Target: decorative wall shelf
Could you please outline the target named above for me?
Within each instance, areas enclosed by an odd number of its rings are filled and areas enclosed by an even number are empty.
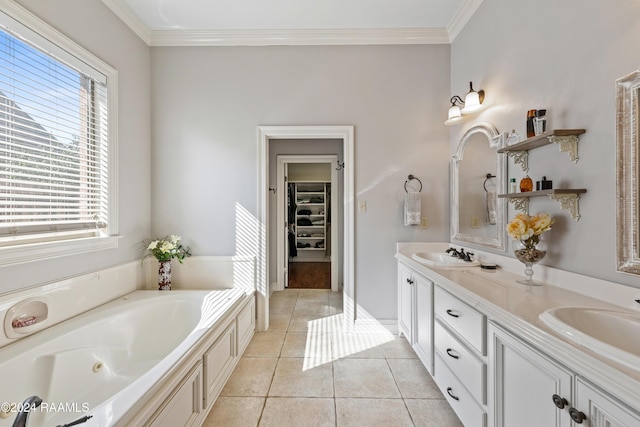
[[[509,202],[513,204],[515,208],[523,212],[528,213],[529,207],[529,199],[533,197],[549,196],[553,200],[559,202],[561,209],[569,211],[574,220],[580,220],[579,207],[579,194],[586,193],[587,189],[550,189],[548,190],[535,191],[529,192],[504,194],[498,195],[498,197],[508,199]]]
[[[522,167],[523,171],[528,172],[528,151],[540,147],[553,143],[558,144],[560,152],[567,152],[571,160],[575,163],[578,161],[578,145],[579,139],[578,135],[585,133],[586,129],[556,129],[528,139],[518,143],[497,150],[498,153],[505,153],[510,157],[518,164]]]

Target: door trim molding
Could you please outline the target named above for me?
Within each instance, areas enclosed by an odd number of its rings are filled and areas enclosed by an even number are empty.
[[[344,207],[343,278],[344,300],[343,314],[345,327],[350,331],[353,327],[355,319],[354,264],[354,222],[355,218],[354,205],[355,196],[354,181],[354,126],[336,125],[338,126],[259,126],[257,134],[258,146],[258,180],[257,197],[259,236],[257,259],[257,331],[264,331],[268,329],[269,323],[269,298],[270,294],[269,277],[269,262],[268,245],[270,240],[269,231],[268,198],[269,188],[269,143],[271,139],[343,139],[343,155],[344,169],[343,186]]]

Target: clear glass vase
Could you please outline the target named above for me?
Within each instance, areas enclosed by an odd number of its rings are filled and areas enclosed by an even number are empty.
[[[544,241],[538,240],[533,240],[531,238],[525,241],[517,240],[513,244],[515,257],[525,265],[524,275],[525,273],[525,279],[517,280],[518,283],[530,286],[538,286],[543,284],[532,280],[533,272],[532,266],[542,260],[546,255],[548,247]]]

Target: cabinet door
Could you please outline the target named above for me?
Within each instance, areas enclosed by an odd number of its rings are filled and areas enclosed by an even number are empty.
[[[151,421],[148,425],[150,427],[186,427],[198,425],[197,421],[202,422],[198,417],[202,412],[202,363],[198,364],[176,389],[174,392],[163,404],[159,412]]]
[[[237,317],[237,326],[238,342],[237,351],[238,355],[242,355],[253,335],[255,331],[255,320],[256,316],[255,309],[255,299],[253,298],[242,310]]]
[[[431,374],[433,373],[433,283],[421,275],[415,274],[413,276],[415,291],[415,317],[416,319],[414,335],[416,340],[414,346],[416,353],[424,365]]]
[[[413,299],[414,288],[412,274],[412,270],[403,264],[398,264],[398,326],[400,334],[404,334],[410,344],[414,344],[413,327]]]
[[[611,396],[591,385],[580,378],[576,378],[576,401],[575,408],[583,413],[585,419],[581,424],[587,427],[631,427],[640,425],[640,414],[631,410]]]
[[[489,378],[489,402],[490,414],[489,425],[499,427],[535,427],[572,426],[568,411],[572,405],[571,394],[572,373],[552,360],[539,353],[512,335],[494,325],[490,325]],[[553,395],[567,400],[566,406],[562,409],[555,406]]]
[[[204,386],[205,394],[203,404],[205,408],[209,408],[217,398],[232,371],[234,360],[236,356],[236,330],[235,323],[232,323],[216,341],[205,353],[203,358],[204,362]]]

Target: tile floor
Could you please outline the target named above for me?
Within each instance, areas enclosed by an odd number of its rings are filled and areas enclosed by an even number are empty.
[[[342,295],[325,290],[307,289],[288,289],[273,294],[270,301],[270,329],[266,332],[256,333],[205,422],[204,427],[293,426],[297,427],[344,426],[412,426],[455,427],[462,425],[405,339],[382,330],[369,333],[345,333],[342,327]]]

